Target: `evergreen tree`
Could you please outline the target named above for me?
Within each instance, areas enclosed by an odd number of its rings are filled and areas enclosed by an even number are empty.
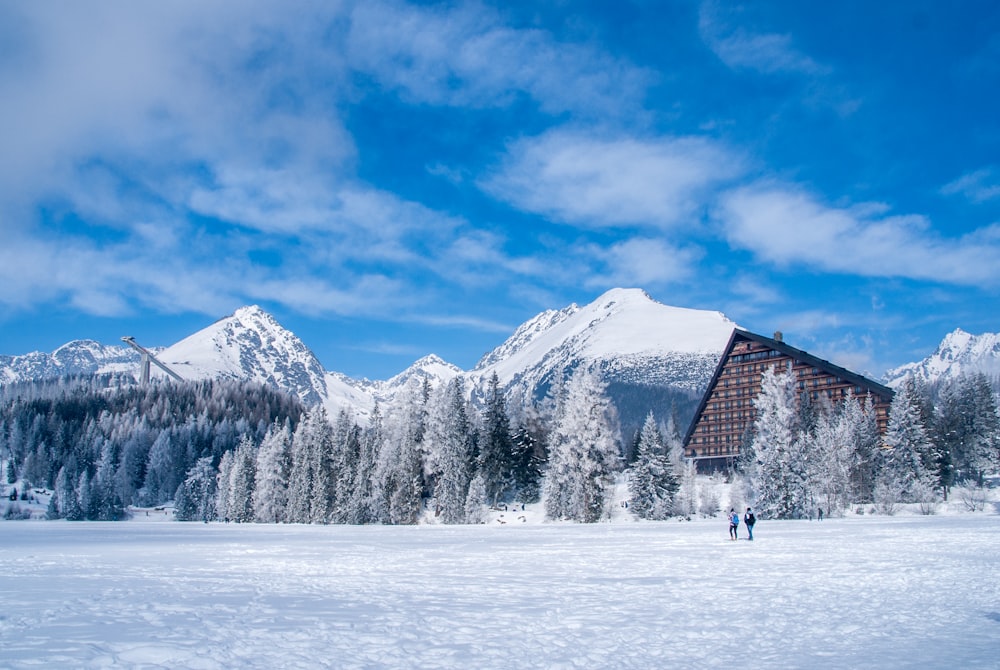
[[[487,498],[494,506],[500,499],[505,499],[512,493],[514,482],[513,445],[509,418],[506,410],[504,397],[500,389],[498,376],[495,372],[489,380],[483,413],[482,436],[480,440],[480,460],[479,471],[483,474],[487,493]]]
[[[664,520],[673,513],[675,499],[680,484],[666,450],[665,440],[657,426],[652,411],[647,416],[639,435],[635,461],[629,471],[629,487],[632,512],[641,518],[653,520]]]
[[[576,371],[567,386],[565,399],[553,433],[549,466],[545,487],[546,514],[549,518],[593,522],[602,518],[612,489],[614,473],[619,469],[621,459],[616,411],[595,372],[581,369]]]
[[[232,476],[235,458],[235,453],[231,451],[227,451],[223,456],[219,464],[216,479],[216,517],[227,522],[231,520],[231,514],[230,505],[231,499],[229,492],[232,482]]]
[[[806,515],[809,503],[805,480],[801,475],[797,460],[802,444],[796,432],[797,422],[795,388],[795,376],[786,372],[777,372],[772,366],[763,372],[761,390],[755,400],[756,416],[754,427],[754,436],[751,448],[756,458],[750,469],[749,480],[755,498],[758,515],[765,518],[800,518]]]
[[[197,461],[188,472],[183,483],[179,486],[175,496],[175,518],[180,521],[207,521],[216,519],[217,473],[211,462],[211,457],[203,457]]]
[[[897,390],[890,407],[889,420],[882,452],[882,466],[879,473],[880,493],[884,506],[886,496],[891,497],[891,502],[927,502],[923,499],[933,487],[933,476],[926,466],[931,460],[932,445],[921,420],[919,402],[912,384],[905,383]]]
[[[287,421],[272,424],[264,438],[257,453],[256,474],[253,500],[254,520],[263,523],[277,523],[285,521],[286,508],[288,503],[288,489],[291,465],[291,444],[292,438],[291,429]]]
[[[311,455],[308,450],[309,442],[304,436],[307,429],[307,422],[304,418],[295,430],[292,439],[290,451],[291,461],[288,488],[286,519],[289,523],[308,523],[310,519],[310,494],[312,489],[313,467]]]
[[[425,448],[424,452],[428,457],[426,468],[433,482],[437,511],[443,524],[465,523],[465,504],[474,469],[473,456],[474,445],[472,424],[467,411],[464,384],[459,376],[443,387],[432,411],[428,413],[428,428],[424,444],[431,448]]]
[[[534,429],[526,423],[521,423],[515,431],[512,441],[513,452],[512,457],[512,477],[517,499],[524,503],[537,503],[541,496],[541,484],[545,460],[545,451],[540,431]]]
[[[388,511],[379,509],[378,504],[385,499],[376,489],[376,474],[378,455],[382,451],[383,435],[383,425],[381,411],[377,403],[372,412],[368,427],[360,436],[358,463],[351,492],[351,499],[348,509],[348,523],[357,524],[375,523],[388,517]]]
[[[229,518],[233,521],[239,523],[248,523],[254,521],[253,498],[253,492],[255,487],[257,451],[256,443],[246,434],[241,440],[233,454],[232,465],[229,478],[229,486],[226,494],[229,500],[227,505]]]

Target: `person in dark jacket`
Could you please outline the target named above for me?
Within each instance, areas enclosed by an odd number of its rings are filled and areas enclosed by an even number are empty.
[[[747,528],[749,536],[748,540],[753,541],[753,527],[756,521],[755,516],[751,508],[748,507],[744,516],[744,522]]]

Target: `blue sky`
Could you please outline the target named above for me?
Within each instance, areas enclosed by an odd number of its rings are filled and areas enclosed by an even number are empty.
[[[782,329],[788,342],[858,371],[875,373],[928,355],[947,332],[959,327],[974,333],[1000,331],[1000,10],[995,2],[698,3],[694,2],[405,3],[357,2],[2,3],[0,15],[0,354],[49,351],[74,338],[114,343],[129,334],[148,346],[170,344],[245,304],[260,304],[305,341],[329,370],[385,379],[431,351],[466,369],[535,313],[593,300],[609,287],[641,287],[666,304],[721,311],[742,326],[766,334]]]

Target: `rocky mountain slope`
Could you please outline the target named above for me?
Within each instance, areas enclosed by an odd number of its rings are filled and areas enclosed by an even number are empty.
[[[887,372],[884,378],[889,386],[896,386],[910,375],[932,384],[949,380],[965,374],[982,372],[989,378],[995,390],[1000,392],[1000,333],[987,333],[979,335],[973,335],[958,328],[945,337],[935,351],[923,360],[901,366]]]
[[[401,373],[385,381],[358,380],[325,369],[307,346],[258,306],[247,306],[157,353],[158,359],[185,379],[224,378],[260,381],[296,394],[308,404],[323,404],[332,415],[347,407],[363,421],[377,402],[384,406],[409,385],[427,380],[433,387],[464,374],[470,394],[480,398],[491,376],[496,373],[504,390],[523,398],[541,398],[556,374],[567,374],[581,365],[598,367],[603,373],[627,428],[639,423],[651,407],[677,412],[683,421],[699,397],[735,324],[718,312],[684,309],[660,304],[638,289],[613,289],[588,305],[545,311],[519,327],[509,339],[487,355],[468,373],[432,354],[422,358]],[[82,341],[71,343],[50,354],[39,353],[0,359],[0,380],[9,381],[111,371],[137,371],[138,355],[129,348]],[[160,377],[163,373],[154,367],[150,374]]]

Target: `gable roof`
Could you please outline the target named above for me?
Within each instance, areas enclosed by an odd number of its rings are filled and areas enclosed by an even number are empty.
[[[737,343],[745,341],[753,341],[780,352],[796,360],[841,378],[855,386],[859,386],[880,397],[886,402],[890,402],[894,394],[893,390],[875,381],[789,345],[781,340],[760,335],[739,328],[735,328],[721,356],[713,376],[702,397],[684,437],[683,444],[687,446],[723,370],[730,354]]]

